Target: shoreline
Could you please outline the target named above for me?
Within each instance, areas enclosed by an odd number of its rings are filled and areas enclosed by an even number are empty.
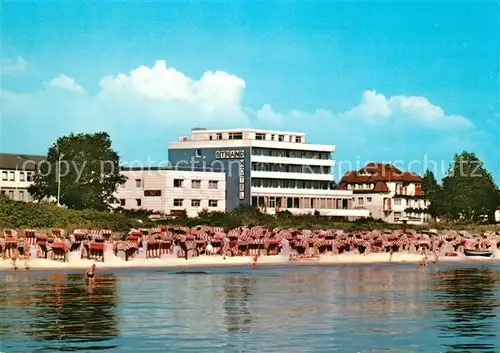
[[[204,256],[187,259],[181,258],[147,259],[138,259],[131,261],[125,261],[115,258],[108,262],[102,262],[84,259],[70,262],[62,262],[44,259],[33,260],[28,262],[29,269],[25,269],[24,260],[17,260],[17,271],[49,271],[72,270],[84,270],[95,263],[98,269],[109,270],[144,269],[169,269],[208,268],[239,267],[244,266],[253,267],[253,256],[226,257],[225,259],[221,256]],[[413,253],[394,253],[391,261],[385,252],[365,255],[354,254],[334,255],[322,255],[316,258],[308,258],[296,260],[290,260],[283,256],[262,256],[258,258],[256,268],[274,266],[325,266],[366,265],[380,265],[399,264],[418,265],[422,263],[422,255]],[[438,263],[434,264],[432,256],[428,260],[428,265],[437,265],[441,263],[495,263],[500,256],[497,252],[491,257],[476,257],[456,256],[452,257],[442,256],[438,258]],[[0,272],[12,272],[12,261],[8,259],[0,261]]]

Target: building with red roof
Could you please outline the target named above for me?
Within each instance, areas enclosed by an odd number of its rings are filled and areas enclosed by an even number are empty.
[[[428,207],[429,203],[425,198],[422,189],[423,178],[416,173],[404,172],[391,164],[377,163],[369,163],[363,168],[357,171],[351,171],[346,173],[341,180],[338,187],[339,190],[348,190],[353,192],[354,196],[354,207],[360,209],[368,209],[372,218],[383,220],[390,223],[399,223],[405,221],[410,224],[420,224],[425,223],[429,220],[429,216],[422,211]]]

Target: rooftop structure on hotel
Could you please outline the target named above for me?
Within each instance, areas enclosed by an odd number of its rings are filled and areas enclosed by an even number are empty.
[[[422,189],[423,178],[414,173],[404,172],[390,164],[374,163],[369,163],[363,168],[357,171],[350,171],[345,174],[339,184],[339,190],[348,190],[353,192],[355,196],[354,201],[354,206],[359,209],[364,209],[369,210],[371,217],[393,223],[407,221],[408,223],[419,224],[427,222],[429,216],[423,213],[410,212],[409,209],[426,209],[429,203],[424,197]]]
[[[181,137],[178,142],[169,143],[169,160],[175,166],[195,166],[209,169],[214,167],[221,168],[226,174],[226,207],[228,212],[243,204],[259,206],[266,212],[272,214],[279,210],[288,210],[295,214],[311,213],[317,211],[324,215],[347,217],[366,217],[370,213],[366,210],[353,210],[353,192],[349,190],[334,190],[334,177],[330,171],[335,164],[332,155],[336,146],[307,143],[305,133],[279,131],[248,129],[212,130],[197,128],[192,130],[191,136]]]

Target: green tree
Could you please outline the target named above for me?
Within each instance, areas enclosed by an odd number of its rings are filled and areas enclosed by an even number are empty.
[[[442,190],[440,197],[440,213],[449,219],[456,221],[473,222],[477,222],[485,218],[489,221],[494,221],[494,214],[498,197],[495,184],[491,175],[484,167],[482,162],[478,159],[474,153],[466,152],[455,155],[447,176],[443,180]]]
[[[46,162],[40,164],[39,169],[34,177],[34,182],[29,191],[38,201],[48,197],[58,197],[58,173],[60,169],[60,202],[69,208],[76,209],[91,209],[102,210],[109,209],[110,205],[117,201],[114,196],[118,186],[125,182],[125,177],[120,174],[119,156],[111,147],[112,142],[108,134],[104,132],[92,134],[71,134],[60,138],[49,148]]]
[[[422,189],[424,193],[425,197],[430,203],[427,208],[427,212],[431,217],[435,218],[439,216],[439,211],[441,203],[441,188],[439,184],[438,184],[432,171],[426,170],[423,178]]]

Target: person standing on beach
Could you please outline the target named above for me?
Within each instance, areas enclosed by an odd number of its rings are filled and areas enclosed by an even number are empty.
[[[181,244],[180,245],[184,255],[185,260],[188,260],[188,249],[186,243],[187,242],[181,242]]]
[[[186,245],[185,242],[182,242],[178,240],[177,239],[174,243],[174,245],[178,247],[178,249],[182,250],[183,258],[184,256],[185,260],[188,260],[188,250]],[[179,255],[175,256],[178,257],[178,256]],[[178,250],[177,253],[178,255]]]
[[[428,259],[427,248],[424,247],[422,251],[422,256],[423,254],[422,260],[422,264],[420,265],[424,266],[427,266],[428,264]]]
[[[213,247],[210,242],[209,242],[206,247],[205,252],[206,255],[212,255],[213,253],[213,249],[214,251]]]

